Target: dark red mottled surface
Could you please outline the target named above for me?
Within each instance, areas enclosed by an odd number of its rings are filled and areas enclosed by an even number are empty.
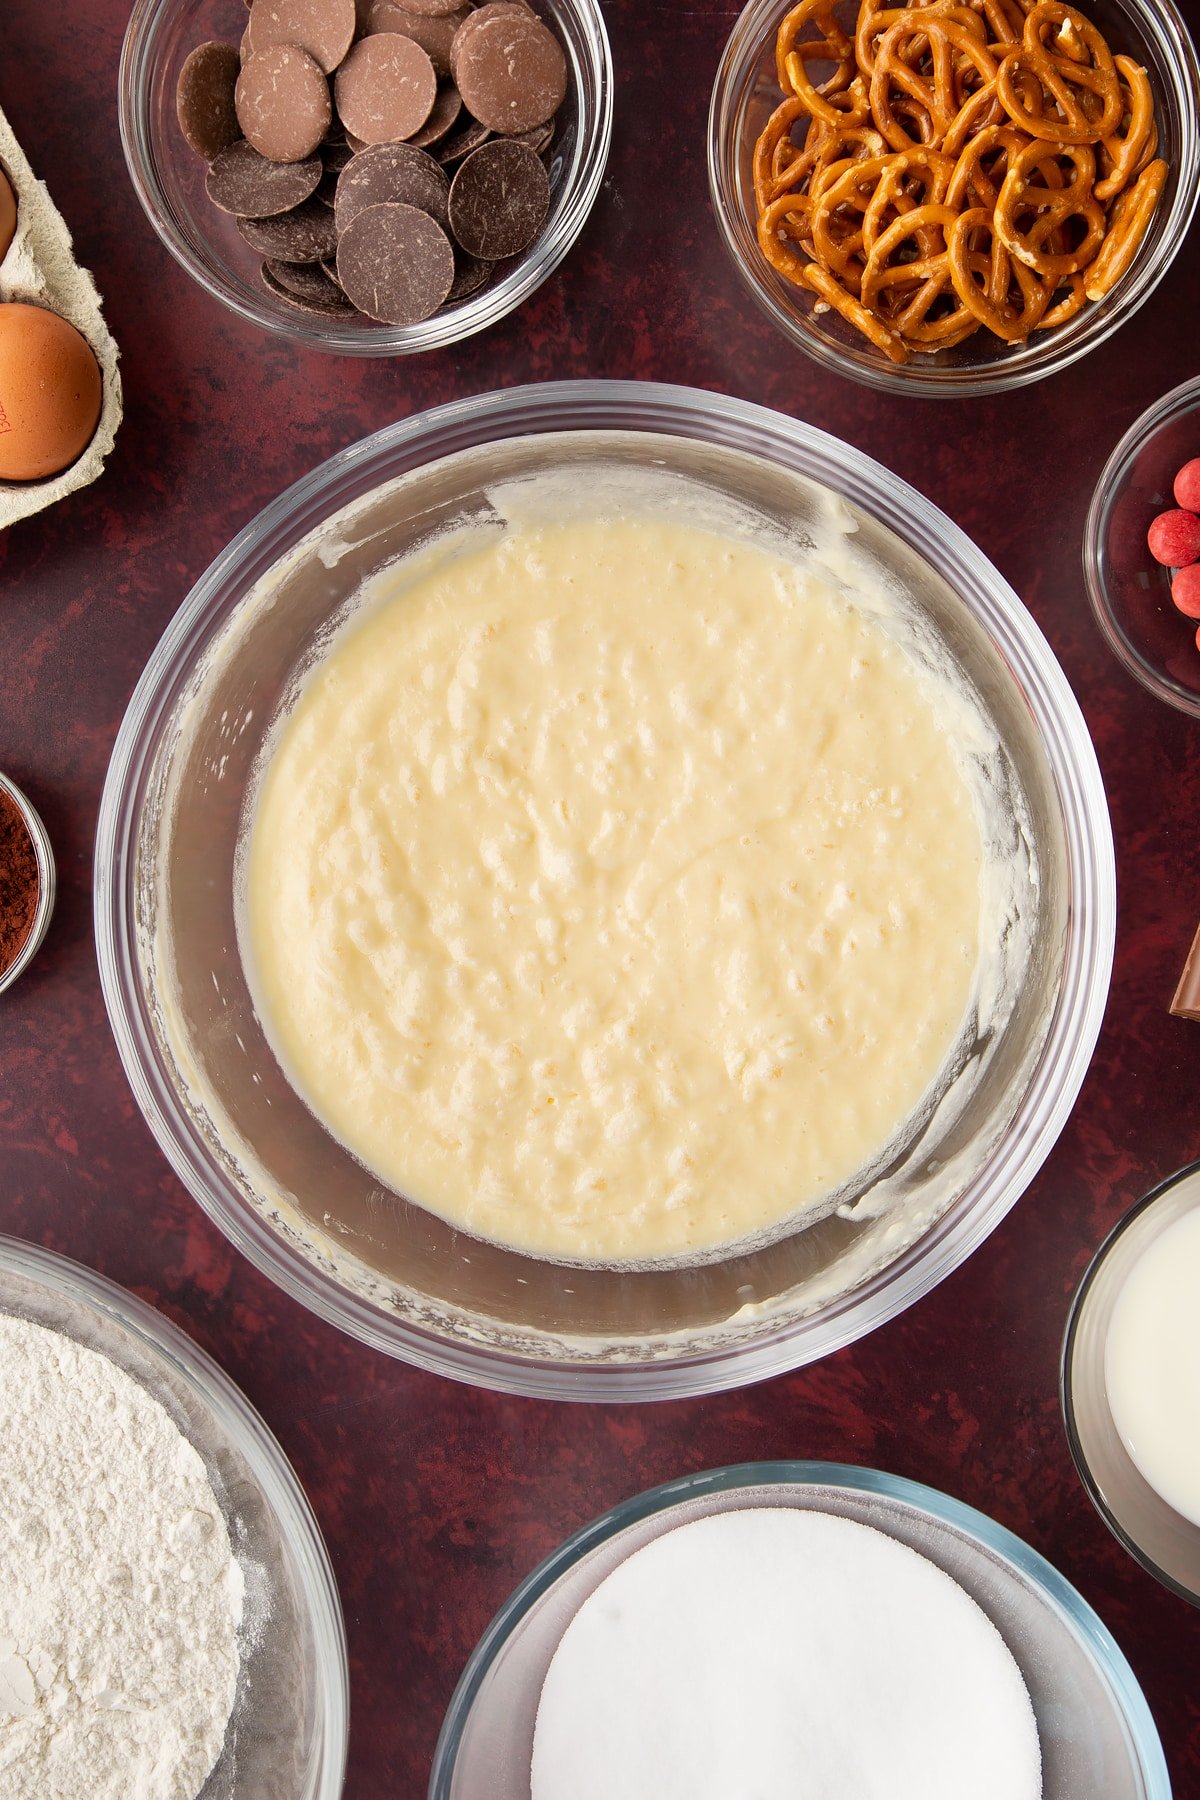
[[[1200,1618],[1123,1555],[1090,1508],[1069,1461],[1056,1399],[1057,1355],[1070,1292],[1103,1232],[1141,1191],[1200,1152],[1200,1027],[1169,1018],[1166,1007],[1200,912],[1200,727],[1150,699],[1113,663],[1087,613],[1078,554],[1087,498],[1112,444],[1147,403],[1199,369],[1200,235],[1194,230],[1169,281],[1118,337],[1071,370],[1012,396],[966,404],[890,399],[823,373],[787,349],[752,309],[718,245],[707,202],[702,127],[711,80],[737,0],[605,3],[618,72],[614,150],[602,197],[575,253],[521,314],[459,348],[422,358],[359,364],[291,350],[234,321],[190,284],[153,237],[124,174],[113,98],[125,0],[4,0],[0,8],[0,102],[72,227],[81,260],[95,269],[122,354],[128,413],[107,473],[94,487],[0,537],[0,764],[34,796],[57,845],[62,898],[37,965],[0,1003],[0,1226],[88,1262],[160,1307],[222,1362],[272,1424],[309,1493],[330,1547],[346,1612],[352,1667],[351,1797],[419,1800],[445,1702],[475,1639],[516,1581],[568,1532],[617,1500],[684,1471],[747,1458],[805,1456],[869,1464],[930,1483],[990,1513],[1046,1554],[1100,1611],[1143,1682],[1181,1799],[1200,1794]],[[374,1354],[299,1309],[229,1249],[167,1169],[127,1091],[103,1010],[91,936],[90,855],[102,778],[122,710],[149,651],[189,587],[228,538],[296,476],[369,430],[435,402],[511,383],[579,375],[665,379],[725,390],[793,412],[852,441],[928,493],[977,540],[1027,601],[1058,653],[1090,721],[1110,797],[1119,863],[1118,957],[1105,1030],[1075,1113],[1039,1179],[998,1233],[932,1296],[858,1346],[788,1379],[694,1403],[615,1409],[527,1403],[458,1387]]]

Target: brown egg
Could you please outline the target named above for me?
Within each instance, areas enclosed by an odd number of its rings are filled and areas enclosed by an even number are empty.
[[[15,193],[3,169],[0,167],[0,261],[4,258],[15,234],[17,215],[17,207]]]
[[[60,472],[74,462],[90,442],[99,419],[102,399],[101,372],[91,347],[74,327],[49,309],[21,303],[0,304],[0,481],[35,481]]]

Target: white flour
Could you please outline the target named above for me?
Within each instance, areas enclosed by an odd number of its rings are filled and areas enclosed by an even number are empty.
[[[107,1358],[41,1326],[0,1316],[0,1800],[195,1800],[220,1753],[235,1692],[243,1580],[201,1458],[158,1403]]]

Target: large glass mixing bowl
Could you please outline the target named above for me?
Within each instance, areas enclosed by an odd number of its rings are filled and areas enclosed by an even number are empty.
[[[583,382],[517,389],[454,403],[381,431],[301,480],[240,534],[196,585],[151,658],[118,735],[100,812],[95,879],[96,935],[109,1015],[136,1099],[178,1176],[233,1243],[298,1299],[367,1342],[428,1368],[504,1390],[548,1396],[624,1400],[706,1392],[777,1374],[853,1341],[927,1292],[983,1241],[1030,1183],[1070,1112],[1098,1033],[1111,968],[1115,911],[1113,851],[1105,797],[1088,732],[1066,680],[1028,612],[986,559],[935,507],[867,457],[813,428],[725,396],[642,384]],[[583,1268],[533,1258],[468,1236],[379,1182],[309,1112],[283,1077],[257,1019],[238,950],[233,890],[245,795],[273,721],[355,585],[450,521],[488,509],[487,491],[519,476],[560,478],[567,465],[581,494],[614,465],[636,486],[642,473],[710,493],[717,508],[735,503],[800,540],[835,492],[856,528],[852,541],[912,603],[923,627],[974,691],[996,735],[998,778],[1015,796],[1013,839],[1028,937],[1009,1008],[965,1044],[944,1102],[831,1215],[716,1262],[646,1270]]]

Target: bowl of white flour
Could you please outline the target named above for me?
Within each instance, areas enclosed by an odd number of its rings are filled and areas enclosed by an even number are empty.
[[[127,1800],[329,1800],[342,1792],[348,1721],[346,1647],[336,1587],[316,1521],[281,1449],[240,1392],[207,1356],[159,1314],[95,1273],[43,1249],[2,1236],[0,1246],[0,1792],[9,1800]]]

